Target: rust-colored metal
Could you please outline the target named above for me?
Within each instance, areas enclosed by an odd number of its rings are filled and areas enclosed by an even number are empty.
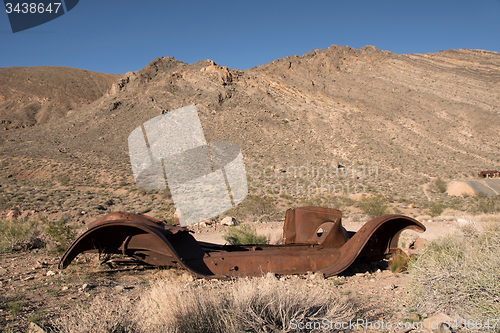
[[[495,170],[492,170],[488,171],[481,171],[478,175],[479,178],[495,178],[500,177],[500,171]]]
[[[60,268],[66,268],[79,253],[90,252],[123,254],[145,264],[160,266],[175,266],[183,268],[200,278],[223,278],[250,276],[260,276],[270,272],[277,274],[304,274],[308,272],[322,272],[326,277],[338,274],[346,269],[356,260],[368,260],[377,261],[397,251],[398,238],[403,230],[410,229],[420,232],[425,231],[425,227],[418,221],[403,215],[386,215],[370,220],[356,233],[345,230],[341,222],[342,214],[339,210],[316,207],[301,207],[288,210],[286,214],[282,245],[223,245],[199,242],[192,236],[186,227],[170,226],[161,221],[145,215],[116,212],[108,214],[91,223],[88,230],[76,239],[61,259]]]

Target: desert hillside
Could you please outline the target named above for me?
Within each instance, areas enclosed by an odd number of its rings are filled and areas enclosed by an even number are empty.
[[[11,68],[0,68],[0,125],[2,130],[28,127],[39,123],[43,123],[53,120],[59,121],[69,111],[91,103],[101,97],[108,91],[112,83],[118,79],[119,75],[99,73],[74,68],[60,67],[13,67]]]
[[[411,198],[424,195],[420,186],[440,177],[446,180],[472,178],[479,170],[500,169],[500,147],[496,142],[500,125],[500,54],[477,50],[451,50],[430,54],[410,54],[400,55],[367,46],[359,50],[334,45],[327,49],[311,51],[301,56],[292,56],[247,70],[233,70],[207,60],[189,64],[167,57],[155,59],[142,70],[125,74],[103,93],[113,76],[87,72],[85,77],[71,74],[78,70],[43,68],[52,75],[43,75],[45,83],[33,82],[37,69],[33,69],[33,79],[20,81],[20,75],[16,76],[19,91],[28,91],[41,100],[51,91],[51,98],[57,107],[42,109],[34,115],[48,121],[33,121],[36,127],[2,130],[0,149],[4,163],[2,177],[47,178],[52,163],[64,167],[58,171],[70,177],[75,184],[105,180],[113,184],[124,178],[132,180],[128,156],[127,137],[134,128],[163,112],[192,104],[196,104],[207,141],[230,141],[241,146],[249,175],[269,165],[284,169],[303,166],[326,167],[339,164],[355,170],[378,170],[378,175],[358,173],[350,183],[362,183],[367,192]],[[10,100],[2,105],[1,114],[18,114],[15,102],[3,92]],[[54,88],[38,91],[28,89],[35,84]],[[85,176],[78,168],[94,173],[92,177]],[[325,180],[333,184],[342,180],[334,177]],[[4,76],[16,69],[2,69]],[[19,105],[20,111],[30,106],[25,103]],[[25,68],[22,75],[29,76],[29,69]]]
[[[11,332],[41,331],[94,332],[182,332],[212,329],[218,332],[249,332],[290,331],[292,318],[325,318],[336,320],[367,318],[374,321],[410,323],[433,322],[439,318],[474,318],[473,324],[499,317],[498,297],[499,253],[500,245],[498,179],[471,180],[482,170],[500,170],[500,145],[497,138],[500,127],[500,54],[476,50],[451,50],[430,54],[398,55],[369,46],[359,50],[335,45],[325,50],[313,50],[302,56],[292,56],[247,70],[232,70],[206,59],[189,65],[173,58],[156,58],[140,71],[119,76],[60,67],[0,68],[0,326]],[[251,194],[234,209],[189,227],[198,241],[225,243],[225,236],[238,228],[221,222],[242,223],[271,244],[281,244],[285,212],[288,208],[310,205],[342,209],[344,228],[355,233],[372,217],[394,212],[414,217],[428,228],[424,234],[403,233],[398,246],[415,259],[407,268],[408,257],[400,253],[386,262],[353,264],[340,275],[326,279],[319,273],[296,276],[277,276],[270,272],[262,278],[221,281],[196,280],[183,270],[152,268],[137,264],[121,266],[110,256],[82,254],[65,270],[57,270],[61,255],[90,222],[110,211],[141,212],[173,224],[175,207],[169,190],[145,190],[134,185],[126,141],[132,130],[158,115],[195,103],[207,142],[227,141],[238,144],[242,149]],[[317,187],[335,186],[333,196],[316,192]],[[492,191],[474,197],[479,182]],[[465,197],[447,195],[452,192],[467,189]],[[474,325],[456,332],[478,332]],[[275,193],[290,185],[293,193]],[[355,189],[374,195],[350,195]],[[391,331],[418,332],[423,330],[406,328]]]

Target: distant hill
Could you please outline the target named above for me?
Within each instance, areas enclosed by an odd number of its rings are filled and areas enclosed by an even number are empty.
[[[0,150],[3,158],[10,156],[24,161],[24,169],[33,169],[32,177],[48,161],[100,170],[105,169],[94,180],[113,174],[109,181],[115,182],[122,177],[131,177],[127,151],[127,137],[134,128],[163,112],[196,103],[208,142],[227,141],[236,143],[242,148],[248,174],[268,165],[278,168],[339,165],[378,168],[378,176],[367,179],[357,174],[351,182],[362,182],[368,191],[411,198],[423,194],[420,186],[438,176],[444,179],[471,178],[479,171],[500,169],[500,54],[478,50],[451,50],[430,54],[413,54],[399,55],[368,46],[359,50],[335,45],[327,49],[311,51],[301,56],[292,56],[244,71],[226,68],[208,60],[187,64],[172,58],[157,58],[140,71],[127,73],[110,85],[115,76],[61,68],[42,68],[47,74],[36,74],[40,69],[22,68],[23,80],[17,78],[16,89],[31,92],[30,86],[45,87],[32,92],[40,106],[40,111],[34,112],[32,124],[41,123],[33,128],[2,131]],[[60,109],[43,120],[42,103],[57,105]],[[4,92],[6,85],[2,83],[2,112],[6,114],[5,103],[18,104]],[[14,77],[10,72],[18,69],[0,69],[0,77]],[[74,71],[75,75],[60,75],[62,70]],[[78,112],[66,112],[71,108],[79,107]]]
[[[11,68],[0,68],[0,129],[12,129],[33,126],[38,123],[44,123],[50,120],[59,120],[66,115],[68,111],[73,110],[90,103],[103,96],[107,92],[111,85],[120,75],[98,73],[79,69],[62,67],[13,67]]]

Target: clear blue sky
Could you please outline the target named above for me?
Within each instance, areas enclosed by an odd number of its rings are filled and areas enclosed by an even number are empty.
[[[67,14],[40,26],[13,34],[5,11],[0,12],[0,67],[53,65],[75,67],[94,71],[120,74],[141,69],[156,57],[171,56],[189,64],[206,58],[231,68],[246,69],[294,54],[301,55],[313,49],[326,48],[334,44],[359,48],[368,45],[400,54],[436,52],[440,50],[464,48],[479,49],[500,52],[500,0],[450,0],[386,1],[382,0],[310,1],[178,1],[156,0],[80,0],[79,4]]]

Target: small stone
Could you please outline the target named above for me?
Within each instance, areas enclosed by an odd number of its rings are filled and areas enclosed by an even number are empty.
[[[228,217],[230,216],[223,218],[220,223],[222,224],[220,225],[231,226],[236,225],[236,219],[233,217]]]
[[[422,249],[427,245],[428,241],[427,239],[422,238],[418,238],[411,244],[410,245],[410,249],[413,249],[418,250]]]
[[[384,286],[383,289],[386,290],[393,290],[397,288],[397,286],[393,284],[391,284]]]
[[[115,289],[116,290],[120,292],[124,290],[126,288],[122,285],[118,285],[114,287]]]
[[[68,286],[63,286],[61,290],[64,291],[68,290]]]
[[[443,313],[438,314],[428,318],[423,321],[423,328],[426,329],[431,330],[434,332],[445,333],[452,332],[447,325],[442,325],[448,322],[453,322],[455,319]]]
[[[46,262],[42,261],[37,261],[34,266],[33,268],[36,269],[40,269],[48,266],[48,264]]]
[[[324,280],[324,275],[325,274],[317,272],[319,273],[315,273],[307,276],[311,280]]]
[[[35,323],[34,322],[30,322],[28,329],[28,333],[45,333],[45,331],[39,326]]]
[[[50,270],[46,273],[46,276],[54,276],[56,273]]]
[[[269,272],[266,274],[266,278],[274,279],[278,279],[277,278],[276,274],[272,273],[273,272]]]

